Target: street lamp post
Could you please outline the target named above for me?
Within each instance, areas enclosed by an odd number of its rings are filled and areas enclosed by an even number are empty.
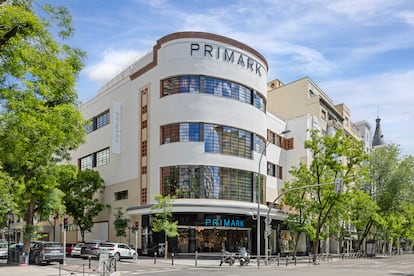
[[[13,218],[13,215],[10,210],[6,215],[6,217],[8,225],[8,244],[7,259],[7,263],[9,264],[11,263],[10,258],[10,228],[11,222]]]
[[[261,153],[259,160],[258,170],[257,177],[258,178],[256,187],[257,209],[256,219],[257,221],[257,266],[260,266],[260,196],[261,180],[260,174],[261,162],[264,155],[266,151],[267,147],[267,146],[272,142],[268,141],[265,146]]]

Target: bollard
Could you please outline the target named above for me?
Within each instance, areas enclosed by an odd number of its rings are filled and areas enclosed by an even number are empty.
[[[277,260],[277,266],[281,265],[280,264],[280,253],[278,253]]]
[[[195,266],[197,267],[198,253],[198,251],[195,251]]]
[[[117,260],[114,256],[114,270],[116,273],[117,269]]]
[[[288,266],[288,255],[286,255],[286,266]]]
[[[85,275],[85,264],[82,264],[82,268],[83,274],[81,275]]]
[[[172,267],[174,264],[174,253],[171,254],[172,258]]]
[[[157,253],[155,251],[154,254],[154,264],[156,264]]]
[[[59,265],[59,276],[61,276],[61,265]]]
[[[295,254],[294,256],[294,264],[296,267],[297,263],[297,259]]]
[[[309,263],[311,263],[311,253],[309,253]]]
[[[89,256],[88,259],[89,265],[88,263],[88,268],[91,269],[91,256]]]

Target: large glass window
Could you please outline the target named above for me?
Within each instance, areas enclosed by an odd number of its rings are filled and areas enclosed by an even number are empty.
[[[109,124],[110,119],[109,110],[105,112],[96,117],[96,129],[98,129],[108,124]]]
[[[109,148],[108,148],[101,150],[96,153],[96,166],[101,166],[109,163],[109,156],[110,156],[109,152]]]
[[[219,153],[236,156],[247,158],[252,158],[252,151],[251,140],[252,134],[247,131],[235,128],[225,126],[208,124],[204,124],[204,132],[205,150],[206,152]]]
[[[88,121],[85,126],[85,130],[87,134],[88,134],[110,123],[110,114],[109,110],[107,110],[97,116],[96,116],[89,120]]]
[[[262,154],[265,147],[265,139],[248,131],[232,127],[219,125],[195,122],[190,123],[177,123],[161,126],[161,144],[166,144],[176,142],[200,142],[204,141],[205,152],[213,153],[217,153],[247,158],[252,158],[252,150]],[[254,143],[251,142],[254,136]]]
[[[86,156],[80,159],[80,169],[82,170],[91,169],[93,166],[93,155],[90,155]]]
[[[212,166],[186,166],[177,166],[165,167],[161,169],[162,187],[162,195],[172,195],[178,198],[199,198],[222,199],[253,202],[253,174],[250,172],[231,168],[227,168]]]
[[[230,97],[234,99],[254,106],[262,111],[265,111],[265,98],[258,92],[245,86],[226,80],[211,77],[194,75],[185,75],[183,76],[178,76],[165,79],[161,81],[161,97],[181,93],[205,93],[225,97]]]
[[[83,157],[79,159],[79,163],[80,169],[81,170],[91,169],[95,167],[104,165],[109,164],[110,158],[110,152],[109,148],[105,148],[105,149],[98,151]]]

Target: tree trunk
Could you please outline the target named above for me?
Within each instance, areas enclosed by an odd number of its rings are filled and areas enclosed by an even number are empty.
[[[164,259],[167,259],[168,253],[168,238],[166,232],[165,235],[165,246]]]
[[[313,254],[312,258],[313,264],[317,264],[317,256],[319,252],[320,241],[320,237],[321,225],[320,217],[319,216],[318,220],[316,232],[315,238],[315,242],[313,243],[312,254]]]
[[[26,210],[26,215],[25,222],[26,224],[24,228],[23,237],[23,253],[24,251],[27,255],[30,251],[30,244],[33,231],[33,227],[34,209],[34,204],[33,200],[31,200],[28,207],[29,207],[27,211]]]

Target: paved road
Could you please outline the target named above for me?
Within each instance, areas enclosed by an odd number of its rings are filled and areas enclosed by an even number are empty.
[[[219,266],[218,260],[199,260],[196,268],[194,260],[190,260],[176,259],[173,266],[170,260],[158,259],[155,265],[152,259],[140,258],[136,263],[132,261],[123,261],[118,264],[117,273],[112,275],[130,276],[135,275],[172,276],[184,276],[197,274],[197,276],[211,276],[212,272],[216,276],[226,275],[229,276],[250,276],[254,275],[267,276],[278,274],[283,274],[283,276],[300,276],[304,275],[309,276],[353,275],[382,276],[414,276],[414,255],[407,255],[388,257],[381,257],[370,259],[362,259],[338,260],[323,262],[319,265],[314,265],[307,263],[301,263],[295,266],[293,264],[277,266],[275,263],[271,265],[259,267],[254,263],[242,267],[235,265],[231,267],[227,265]],[[79,275],[103,275],[97,271],[99,265],[97,261],[91,261],[91,269],[89,269],[88,263],[80,259],[72,259],[68,258],[67,265],[61,267],[57,264],[42,266],[10,266],[0,265],[0,275],[15,276],[25,275],[38,276]],[[106,273],[107,276],[111,274]]]

